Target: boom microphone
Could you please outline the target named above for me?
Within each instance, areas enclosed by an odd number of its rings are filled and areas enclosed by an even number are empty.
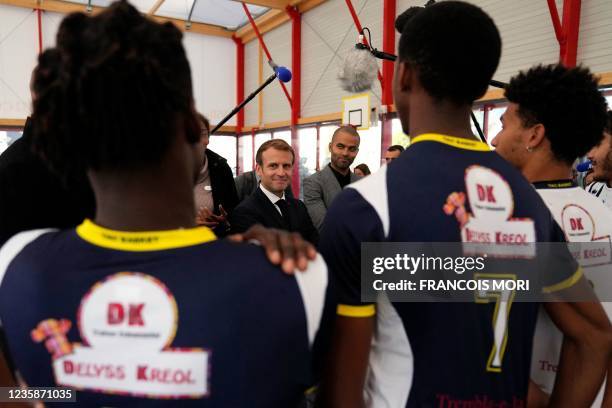
[[[588,161],[581,163],[579,163],[576,167],[577,172],[587,172],[591,170],[592,168],[592,163],[589,159]]]
[[[378,72],[378,65],[375,57],[373,56],[368,47],[361,43],[361,40],[356,46],[349,50],[344,60],[338,75],[342,89],[354,93],[364,92],[371,89]]]
[[[277,78],[283,83],[289,82],[292,78],[292,74],[290,70],[283,66],[278,66],[274,65],[274,74],[267,78],[265,82],[263,83],[245,99],[238,105],[225,117],[214,127],[210,133],[212,135],[232,117],[238,112],[260,92]]]

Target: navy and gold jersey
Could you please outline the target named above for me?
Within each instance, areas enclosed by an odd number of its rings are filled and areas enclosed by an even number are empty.
[[[9,351],[21,376],[29,386],[66,386],[78,390],[77,403],[81,406],[113,406],[291,407],[296,405],[314,381],[311,366],[312,346],[321,322],[327,284],[327,271],[321,257],[311,263],[308,272],[289,277],[268,262],[262,249],[255,245],[216,241],[213,233],[205,227],[161,232],[122,232],[105,229],[88,220],[74,230],[57,231],[41,230],[25,232],[12,238],[0,251],[0,319],[8,341]]]
[[[390,302],[388,296],[379,293],[377,304],[361,302],[360,248],[362,242],[432,242],[494,243],[499,249],[523,242],[555,242],[563,240],[563,236],[538,194],[519,172],[483,143],[444,135],[428,134],[417,137],[400,157],[374,174],[351,185],[341,193],[327,213],[320,246],[338,291],[339,302],[337,314],[356,318],[377,316],[376,334],[372,346],[365,393],[368,407],[434,407],[491,406],[525,407],[529,376],[533,334],[538,308],[538,303],[503,302],[491,300],[457,303],[424,303]],[[568,265],[557,287],[571,284],[581,275],[568,253]],[[508,319],[501,326],[496,319]]]

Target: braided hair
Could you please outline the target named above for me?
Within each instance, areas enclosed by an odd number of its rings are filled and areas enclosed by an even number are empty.
[[[63,21],[58,31],[56,47],[48,50],[40,55],[32,89],[36,95],[33,114],[34,126],[33,144],[36,151],[43,156],[56,171],[64,176],[74,171],[83,172],[88,169],[101,170],[124,170],[135,169],[159,163],[177,136],[178,129],[184,129],[188,143],[198,143],[200,135],[200,128],[193,105],[192,85],[189,64],[181,43],[182,33],[171,23],[159,24],[143,16],[124,0],[120,0],[96,16],[90,17],[82,13],[69,14]]]

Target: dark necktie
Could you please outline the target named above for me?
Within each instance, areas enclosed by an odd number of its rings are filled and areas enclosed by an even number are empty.
[[[283,199],[279,199],[275,204],[279,207],[280,211],[281,211],[283,220],[288,227],[289,227],[290,224],[289,219],[289,210],[287,201]]]

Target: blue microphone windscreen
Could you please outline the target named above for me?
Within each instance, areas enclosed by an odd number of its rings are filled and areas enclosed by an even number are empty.
[[[289,82],[292,78],[292,74],[290,70],[285,67],[281,66],[278,66],[275,71],[278,79],[283,82]]]
[[[579,172],[585,172],[589,171],[592,167],[592,163],[591,161],[588,161],[581,163],[576,166],[576,170]]]

